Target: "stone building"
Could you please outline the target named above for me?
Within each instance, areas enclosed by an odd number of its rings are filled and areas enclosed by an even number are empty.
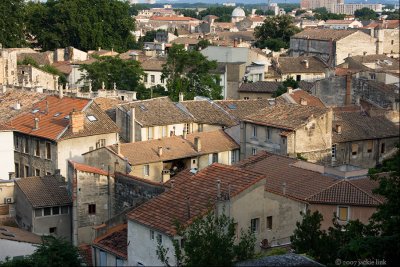
[[[67,158],[76,161],[81,161],[83,158],[81,154],[90,150],[100,147],[116,143],[118,139],[118,129],[114,122],[91,100],[77,98],[65,97],[59,96],[48,96],[34,105],[31,110],[25,112],[12,119],[10,122],[15,129],[14,136],[14,155],[15,177],[22,177],[47,175],[54,173],[56,169],[60,169],[62,175],[66,178],[67,170]]]
[[[16,223],[22,228],[39,235],[53,235],[57,237],[64,238],[69,241],[71,240],[71,198],[68,192],[62,176],[55,174],[56,175],[37,177],[27,177],[16,181],[15,192],[16,203],[15,207],[16,213]]]
[[[262,150],[281,155],[306,158],[310,161],[326,161],[330,158],[332,126],[332,111],[323,107],[311,106],[304,102],[300,104],[277,104],[273,106],[265,108],[258,112],[245,118],[242,122],[241,127],[241,160],[257,153],[258,151]]]
[[[18,75],[18,83],[24,87],[41,87],[45,90],[56,91],[58,87],[58,80],[59,76],[51,74],[33,66],[29,65],[20,65],[17,67]]]
[[[290,55],[295,57],[300,56],[317,56],[325,61],[327,65],[333,67],[344,62],[344,58],[348,57],[349,54],[353,55],[376,54],[377,52],[376,48],[377,46],[375,38],[363,32],[355,30],[342,30],[320,29],[307,29],[292,36],[290,42]]]

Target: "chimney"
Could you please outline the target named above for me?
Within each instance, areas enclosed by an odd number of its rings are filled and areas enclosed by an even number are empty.
[[[283,182],[282,185],[282,191],[283,195],[286,195],[286,182]]]
[[[237,47],[237,38],[234,38],[233,47]]]
[[[63,85],[60,85],[59,88],[59,98],[62,99],[63,97]]]
[[[121,153],[121,146],[119,142],[117,142],[116,145],[117,154],[120,155]]]
[[[346,92],[345,105],[350,105],[351,103],[351,83],[352,77],[350,72],[348,72],[348,74],[346,76]]]
[[[72,111],[70,114],[70,126],[73,134],[81,132],[84,128],[84,113],[80,111]]]
[[[158,148],[158,156],[161,157],[163,153],[163,149],[160,145]]]
[[[348,53],[348,57],[352,57],[352,53]]]
[[[39,128],[39,118],[34,118],[34,126],[33,130],[38,130]]]
[[[303,98],[300,98],[300,104],[304,106],[308,105],[307,104],[307,100]]]
[[[218,200],[221,199],[221,183],[220,185],[221,182],[219,178],[217,181],[217,198]]]
[[[163,169],[162,172],[162,183],[164,183],[168,181],[169,179],[170,181],[170,170],[168,169]],[[174,182],[172,179],[171,183],[171,187],[173,187],[173,182]]]
[[[187,139],[187,131],[188,133],[186,126],[185,126],[183,130],[183,139]]]
[[[184,100],[184,96],[182,92],[180,92],[179,95],[179,102],[183,102]]]
[[[292,87],[287,87],[287,93],[290,94],[292,93],[293,89]]]
[[[306,69],[310,68],[309,67],[309,61],[306,59],[302,61],[304,64]]]
[[[336,124],[336,131],[339,135],[340,134],[342,133],[342,129],[340,124]]]
[[[194,139],[194,143],[195,149],[197,152],[201,152],[201,142],[200,137],[195,137]]]
[[[130,115],[130,139],[129,137],[131,143],[135,142],[135,125],[136,127],[135,120],[135,108],[133,108],[135,107],[131,108]]]
[[[2,85],[2,90],[1,90],[3,94],[6,93],[7,89],[6,85]]]
[[[19,101],[17,101],[14,106],[15,111],[16,110],[20,110],[21,108],[21,103],[20,105]]]
[[[132,100],[137,100],[137,93],[138,92],[134,91],[133,90],[132,95],[133,93]]]
[[[365,50],[363,53],[363,56],[366,56],[367,54],[367,52]]]

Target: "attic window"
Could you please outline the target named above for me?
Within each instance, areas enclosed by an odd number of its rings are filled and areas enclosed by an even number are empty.
[[[234,110],[238,107],[234,104],[229,104],[228,107],[229,109]]]
[[[61,115],[61,112],[57,112],[56,115],[55,113],[53,117],[57,117]]]
[[[33,114],[34,114],[38,112],[39,112],[40,109],[37,108],[33,110],[32,113]]]
[[[88,115],[87,117],[89,121],[94,122],[92,121],[97,121],[97,118],[96,117],[92,115]]]

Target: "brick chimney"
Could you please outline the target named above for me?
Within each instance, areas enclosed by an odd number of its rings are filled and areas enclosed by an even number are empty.
[[[200,137],[196,137],[194,138],[194,142],[195,150],[198,152],[202,151],[201,150],[201,142]]]
[[[307,70],[309,67],[309,61],[306,59],[302,61],[302,62]]]
[[[84,113],[80,111],[72,111],[70,114],[70,126],[73,134],[83,131],[84,127],[84,123],[85,117]]]
[[[39,118],[34,118],[34,126],[33,130],[38,130],[39,128]]]
[[[183,139],[187,139],[187,134],[188,130],[186,126],[185,126],[183,130]]]

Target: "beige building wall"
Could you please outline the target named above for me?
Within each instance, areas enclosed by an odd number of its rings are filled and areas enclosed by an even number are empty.
[[[300,73],[294,73],[286,74],[282,75],[282,80],[284,81],[291,77],[295,80],[296,80],[298,75],[300,76],[300,80],[307,81],[313,81],[323,79],[326,77],[325,73],[304,73],[298,72]]]
[[[162,172],[164,166],[163,162],[159,161],[161,162],[157,162],[151,163],[138,165],[132,166],[131,172],[128,174],[138,177],[156,182],[161,182]],[[148,165],[149,171],[148,175],[145,174],[145,168],[147,168],[146,165]]]
[[[383,43],[383,53],[386,54],[399,54],[400,52],[400,38],[399,34],[400,30],[398,29],[383,29],[384,40]]]
[[[349,53],[353,56],[359,55],[363,55],[365,51],[369,55],[376,54],[376,39],[367,34],[359,31],[342,39],[336,42],[336,65],[344,63],[344,59],[348,57]]]
[[[272,94],[270,93],[262,93],[244,92],[239,92],[239,99],[268,99],[272,98]]]
[[[185,129],[186,125],[187,124],[182,123],[180,124],[176,124],[170,125],[160,126],[142,127],[140,130],[141,137],[141,141],[145,141],[154,139],[158,139],[171,136],[170,134],[174,131],[176,136],[177,135],[183,135],[183,130]],[[191,129],[191,126],[189,122],[189,126]]]

